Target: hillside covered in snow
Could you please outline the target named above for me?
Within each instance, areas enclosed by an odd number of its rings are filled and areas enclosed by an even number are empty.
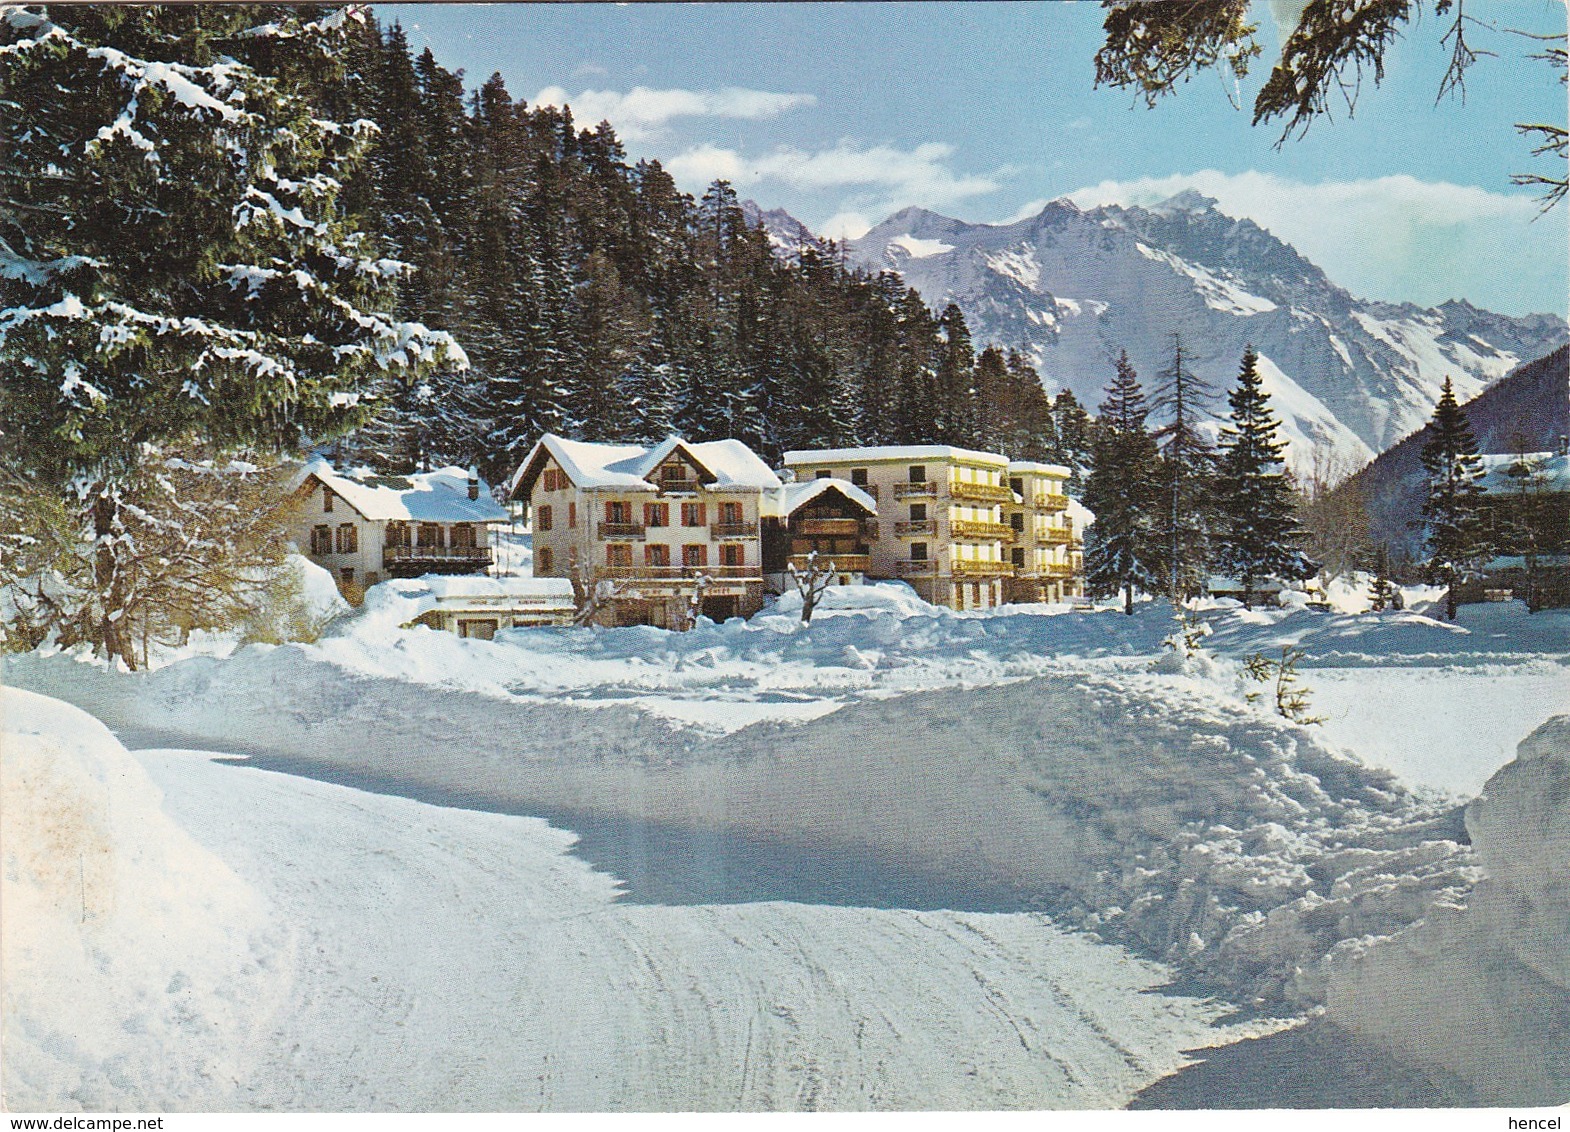
[[[905,208],[845,246],[847,261],[872,270],[893,269],[936,310],[953,301],[964,311],[976,341],[1020,348],[1032,358],[1049,388],[1069,388],[1089,406],[1099,403],[1118,352],[1124,348],[1148,387],[1170,359],[1172,333],[1181,333],[1197,375],[1226,390],[1234,379],[1244,346],[1252,344],[1296,462],[1315,444],[1329,445],[1356,467],[1424,423],[1448,374],[1465,401],[1517,366],[1545,356],[1566,341],[1566,321],[1553,313],[1514,318],[1477,309],[1460,298],[1431,309],[1356,299],[1290,246],[1252,222],[1223,215],[1214,200],[1189,191],[1151,208],[1108,206],[1082,210],[1066,199],[1051,202],[1033,217],[1008,225],[970,224],[918,208]],[[759,214],[777,248],[799,248],[801,226],[777,213]]]

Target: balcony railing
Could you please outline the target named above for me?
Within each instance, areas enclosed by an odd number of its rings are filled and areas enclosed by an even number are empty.
[[[1061,528],[1048,527],[1039,531],[1038,537],[1040,541],[1050,545],[1068,545],[1074,541],[1073,531]]]
[[[1040,573],[1048,577],[1057,578],[1071,578],[1075,576],[1075,569],[1072,565],[1056,564],[1048,564]]]
[[[644,539],[646,531],[644,524],[601,521],[598,528],[600,540],[615,539]]]
[[[934,572],[936,565],[936,561],[932,559],[908,559],[895,562],[896,572],[902,575],[915,575],[930,574]]]
[[[801,520],[796,526],[796,531],[802,535],[815,536],[829,536],[856,537],[862,534],[861,520],[854,518],[815,518]]]
[[[952,573],[957,576],[999,576],[1012,574],[1014,569],[1010,563],[994,560],[953,559],[952,564]]]
[[[688,581],[702,574],[717,579],[761,580],[760,566],[667,566],[607,565],[597,568],[596,575],[600,578],[673,583]]]
[[[489,565],[492,561],[491,549],[487,547],[429,547],[383,546],[383,563],[408,562],[462,562],[478,565]]]
[[[819,552],[816,559],[818,566],[827,572],[837,573],[866,573],[870,568],[870,555],[849,554],[845,555],[830,555]],[[794,554],[789,556],[788,562],[799,571],[805,571],[809,568],[806,554]]]
[[[921,497],[935,498],[937,494],[937,484],[933,481],[924,481],[920,482],[899,482],[894,485],[893,493],[896,498]]]
[[[876,502],[879,498],[880,493],[878,485],[869,483],[859,484],[851,484],[863,491],[873,498]]]
[[[1031,498],[1031,506],[1038,510],[1057,511],[1067,509],[1069,502],[1069,498],[1066,494],[1049,492],[1037,492]]]
[[[738,523],[722,523],[711,524],[710,531],[713,538],[722,539],[758,538],[758,525],[744,522]]]
[[[1015,533],[1012,527],[1006,524],[972,520],[952,520],[950,524],[951,531],[956,537],[994,539],[1011,539]]]
[[[1006,486],[962,481],[952,481],[949,485],[949,493],[952,498],[1008,503],[1013,501],[1012,490]]]
[[[658,481],[658,489],[661,494],[687,494],[696,492],[696,481],[689,478],[663,478]]]
[[[934,535],[936,531],[936,521],[931,519],[921,520],[895,521],[895,536],[900,537],[923,535]]]

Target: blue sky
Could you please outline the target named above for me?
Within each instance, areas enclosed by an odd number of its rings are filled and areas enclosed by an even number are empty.
[[[1148,203],[1192,185],[1294,244],[1344,286],[1361,296],[1432,304],[1455,296],[1504,313],[1567,312],[1570,211],[1564,205],[1539,220],[1532,192],[1511,186],[1510,175],[1533,166],[1516,121],[1566,121],[1566,90],[1508,27],[1562,34],[1567,19],[1563,0],[1490,0],[1471,9],[1495,27],[1476,29],[1473,42],[1498,53],[1473,67],[1465,100],[1434,101],[1446,59],[1442,23],[1429,14],[1386,54],[1386,80],[1377,91],[1367,82],[1353,118],[1343,110],[1277,150],[1278,129],[1250,126],[1248,109],[1276,47],[1275,9],[1292,9],[1294,0],[1255,1],[1265,55],[1231,104],[1222,78],[1204,73],[1150,111],[1124,92],[1093,89],[1093,56],[1102,39],[1100,4],[1049,0],[1040,3],[382,5],[374,9],[384,22],[401,21],[416,52],[427,45],[445,66],[465,69],[470,88],[499,71],[514,98],[571,105],[584,126],[608,117],[635,158],[656,157],[694,194],[722,175],[765,207],[783,207],[820,233],[852,236],[908,204],[973,221],[998,222],[1034,212],[1048,199],[1071,194],[1078,203]]]

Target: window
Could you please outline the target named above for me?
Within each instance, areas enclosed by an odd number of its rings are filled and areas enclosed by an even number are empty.
[[[551,548],[547,547],[537,548],[535,555],[536,573],[540,575],[549,575],[553,568],[553,553]]]
[[[1015,547],[1011,549],[1012,565],[1016,568],[1023,569],[1025,564],[1025,553],[1024,548]]]
[[[612,544],[606,545],[606,560],[608,566],[617,567],[630,567],[632,563],[632,549],[629,544]]]
[[[344,523],[337,528],[337,553],[342,554],[357,553],[357,530],[352,524]]]
[[[1009,519],[1011,528],[1016,532],[1023,532],[1024,528],[1024,513],[1017,513],[1010,514]]]
[[[744,522],[742,504],[738,502],[721,502],[719,506],[719,523],[739,525]]]
[[[816,478],[821,479],[827,479],[832,477],[832,471],[829,469],[818,469],[815,474]]]
[[[868,483],[868,470],[864,468],[851,469],[851,477],[850,482],[854,485],[860,487],[865,487]]]
[[[577,506],[576,502],[569,502],[568,507],[568,528],[576,528],[577,524]]]
[[[476,530],[472,524],[455,524],[451,529],[450,545],[454,548],[469,549],[477,548]]]
[[[908,478],[910,483],[925,483],[927,479],[926,470],[925,466],[915,465],[908,468]]]
[[[331,488],[323,486],[323,513],[332,513],[334,510],[335,494]]]
[[[659,475],[661,490],[670,491],[680,491],[691,490],[692,480],[687,467],[678,462],[665,464],[660,468]]]
[[[700,527],[706,525],[706,503],[682,503],[681,508],[682,527]]]
[[[540,531],[547,531],[552,529],[553,515],[551,505],[541,505],[536,510],[536,517],[535,528]]]
[[[403,521],[394,520],[388,523],[384,535],[384,546],[391,548],[406,548],[410,546],[410,532],[408,524]]]
[[[631,520],[631,504],[625,501],[607,501],[605,505],[605,522],[615,524],[629,524]]]
[[[651,528],[663,528],[669,526],[669,505],[665,503],[645,503],[644,508],[644,518],[645,526]]]
[[[706,566],[708,562],[707,554],[708,548],[705,544],[687,544],[682,547],[682,565],[690,567],[699,567]]]
[[[431,523],[419,523],[417,539],[419,548],[438,549],[444,546],[443,529],[439,524]]]
[[[542,476],[542,487],[544,491],[551,492],[564,489],[566,485],[565,473],[553,468],[545,470]]]
[[[924,542],[913,542],[910,547],[910,556],[912,561],[925,562],[928,558],[928,545]]]
[[[1024,495],[1023,478],[1014,477],[1009,480],[1011,491],[1022,496]]]
[[[745,550],[744,545],[740,544],[727,543],[720,546],[720,565],[725,566],[741,567],[745,565]]]
[[[922,503],[915,503],[910,505],[910,518],[912,522],[920,522],[925,521],[928,517],[926,504]]]
[[[668,567],[670,563],[670,546],[663,544],[650,544],[645,546],[645,565],[652,567]]]
[[[311,537],[311,554],[317,557],[332,554],[332,537],[331,528],[326,525],[318,525],[312,528]]]

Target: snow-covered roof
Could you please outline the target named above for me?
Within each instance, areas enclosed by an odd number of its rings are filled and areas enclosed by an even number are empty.
[[[742,442],[732,439],[695,443],[673,436],[654,446],[597,443],[571,440],[548,433],[537,442],[509,481],[508,498],[517,498],[523,485],[531,484],[541,468],[545,453],[551,457],[578,488],[656,492],[657,485],[646,478],[673,453],[679,450],[709,478],[705,485],[711,490],[746,489],[766,490],[780,487],[780,480],[768,466]]]
[[[567,578],[495,577],[479,575],[430,575],[421,579],[427,589],[437,598],[490,597],[519,598],[573,598],[572,582]]]
[[[1006,457],[998,454],[943,445],[915,445],[790,451],[785,453],[784,462],[787,467],[815,463],[828,463],[918,460],[947,460],[977,462],[1005,468],[1009,462]]]
[[[1554,492],[1570,492],[1570,455],[1562,455],[1546,452],[1524,454],[1526,464],[1533,473],[1527,489]],[[1493,494],[1511,494],[1522,490],[1523,482],[1519,475],[1511,475],[1511,469],[1523,461],[1520,454],[1488,454],[1481,456],[1485,474],[1480,482],[1484,491]]]
[[[765,496],[763,514],[786,518],[806,504],[829,490],[836,490],[861,507],[870,515],[877,515],[877,501],[864,490],[845,480],[831,477],[824,477],[786,483]]]
[[[380,475],[365,469],[337,472],[325,460],[315,460],[306,465],[300,477],[302,483],[313,477],[319,480],[367,520],[407,520],[437,522],[506,522],[509,515],[491,496],[483,480],[479,481],[478,498],[469,499],[469,472],[459,467],[450,467],[431,472],[400,476]]]
[[[1009,461],[1007,467],[1008,474],[1034,474],[1066,479],[1072,474],[1070,469],[1061,465],[1024,461]]]

